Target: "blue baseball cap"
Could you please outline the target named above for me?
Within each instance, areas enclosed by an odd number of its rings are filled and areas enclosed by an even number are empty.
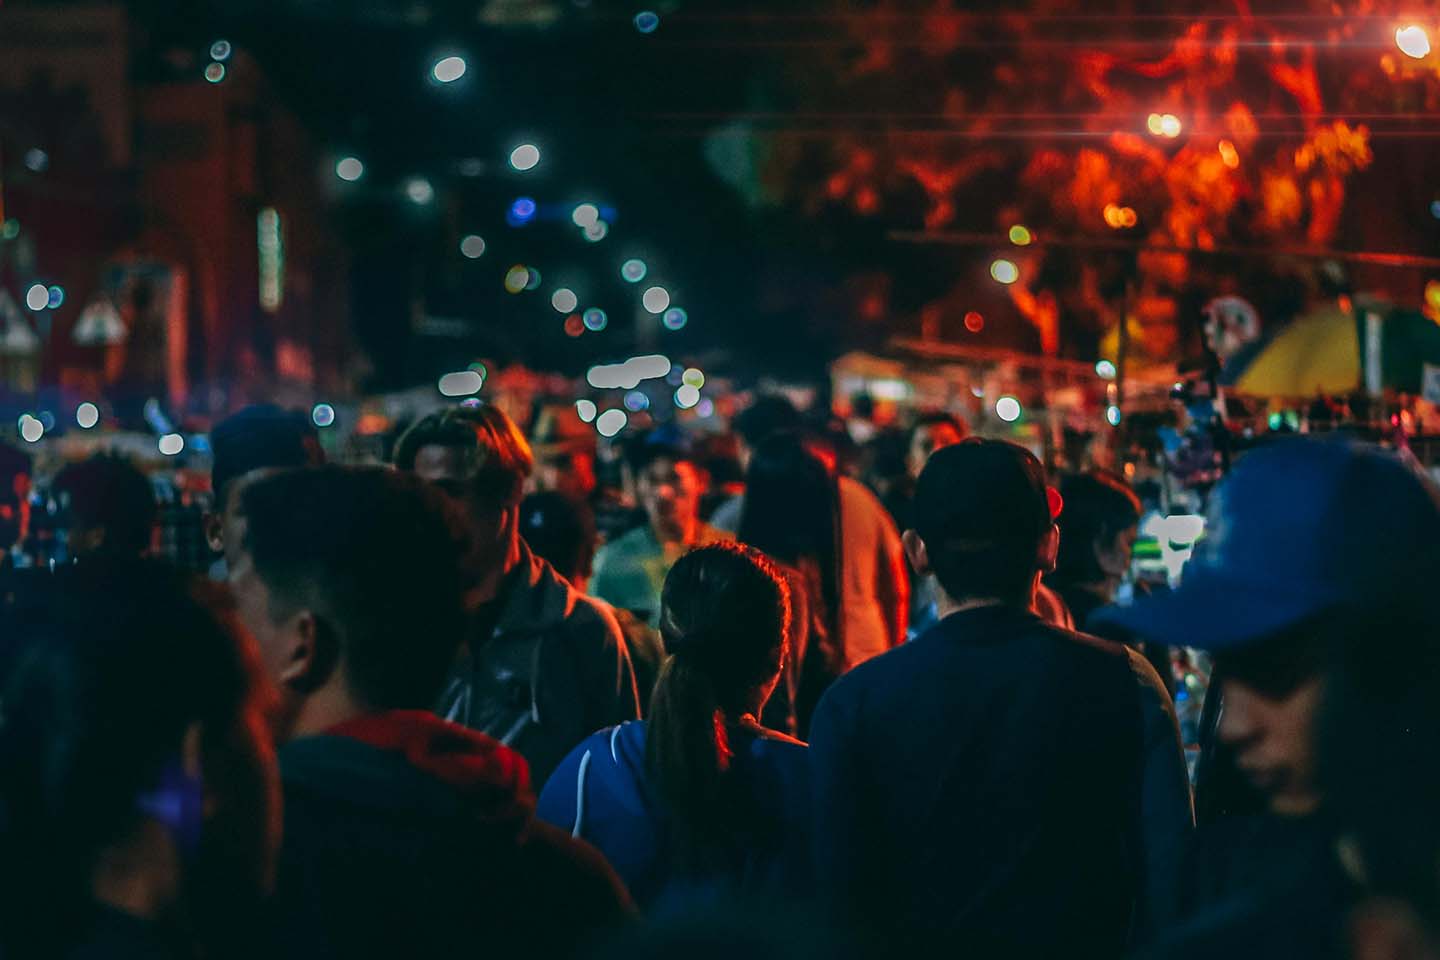
[[[1207,514],[1207,531],[1175,591],[1146,598],[1127,608],[1106,608],[1095,616],[1158,642],[1220,652],[1241,649],[1310,620],[1333,613],[1382,610],[1430,596],[1440,585],[1440,496],[1427,478],[1397,455],[1372,445],[1333,439],[1291,438],[1272,443],[1246,455],[1217,489]]]

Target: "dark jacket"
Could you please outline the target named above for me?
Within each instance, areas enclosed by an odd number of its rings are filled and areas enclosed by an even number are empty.
[[[520,563],[503,584],[500,616],[489,636],[472,638],[436,710],[440,716],[485,733],[520,752],[529,763],[535,782],[543,783],[558,762],[579,742],[596,730],[641,716],[636,682],[624,637],[610,607],[578,592],[522,542]]]
[[[273,945],[267,957],[322,958],[504,956],[567,956],[592,942],[632,910],[625,890],[597,852],[534,818],[525,760],[489,738],[419,711],[398,711],[351,720],[326,734],[294,740],[280,750],[285,823],[272,916]],[[564,923],[554,922],[563,908]]]
[[[618,872],[642,907],[667,896],[734,894],[792,897],[809,890],[809,770],[805,745],[775,732],[754,736],[737,731],[730,774],[743,782],[742,794],[754,801],[756,816],[754,842],[731,858],[736,868],[732,875],[681,878],[675,875],[666,842],[668,815],[646,761],[647,721],[629,723],[597,733],[582,743],[557,769],[541,793],[537,816],[595,845]]]
[[[1137,682],[1122,647],[1048,626],[1029,612],[997,605],[954,613],[908,644],[860,666],[836,682],[817,707],[811,739],[817,876],[840,908],[897,944],[932,949],[943,943],[972,956],[1117,956],[1125,946],[1142,871],[1140,814],[1143,732]]]

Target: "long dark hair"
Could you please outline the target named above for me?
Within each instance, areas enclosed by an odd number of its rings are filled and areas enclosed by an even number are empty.
[[[731,788],[728,776],[734,754],[732,740],[747,713],[759,710],[758,693],[777,678],[785,658],[791,613],[788,585],[774,564],[755,550],[730,542],[701,547],[680,558],[663,583],[661,630],[669,656],[662,667],[652,697],[647,739],[647,760],[670,814],[671,852],[678,868],[694,872],[721,869],[753,823],[747,799]]]
[[[830,635],[839,643],[841,588],[841,557],[837,477],[826,462],[811,452],[796,434],[780,434],[767,439],[754,451],[747,472],[738,539],[782,563],[798,567],[808,559],[818,566],[824,606],[831,620]]]
[[[244,954],[242,933],[268,882],[278,827],[278,782],[263,720],[258,660],[218,603],[177,572],[152,562],[99,560],[61,572],[52,599],[19,610],[5,621],[0,760],[0,951],[8,957],[66,954],[66,938],[83,936],[95,866],[105,849],[124,840],[147,818],[161,821],[175,840],[185,867],[179,902],[166,917],[166,934],[204,946],[211,955]],[[214,805],[201,820],[200,782],[181,779],[182,743],[193,726],[200,730],[201,780]]]

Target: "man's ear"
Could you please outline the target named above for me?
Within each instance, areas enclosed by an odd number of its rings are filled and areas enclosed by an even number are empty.
[[[1056,570],[1060,536],[1058,525],[1052,524],[1043,536],[1038,549],[1038,562],[1041,573],[1047,575]]]
[[[911,528],[902,534],[902,543],[905,554],[913,571],[920,577],[930,573],[931,569],[926,546],[918,533]]]
[[[222,517],[219,512],[207,512],[203,519],[203,528],[206,541],[212,552],[223,553],[224,545]]]
[[[302,608],[280,630],[289,643],[278,677],[280,684],[301,693],[311,693],[325,684],[335,668],[338,657],[338,646],[332,633],[322,627],[312,611]]]

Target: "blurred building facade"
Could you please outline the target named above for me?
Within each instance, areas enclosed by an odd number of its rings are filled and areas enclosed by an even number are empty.
[[[174,415],[213,415],[260,396],[300,401],[315,393],[344,390],[349,347],[347,262],[317,188],[327,162],[294,113],[277,97],[257,63],[241,50],[161,47],[146,43],[119,5],[6,6],[0,8],[0,292],[0,385],[13,405],[47,399],[104,398],[122,418],[137,414],[149,398],[160,398]],[[26,305],[25,296],[36,283],[64,291],[40,311]]]

